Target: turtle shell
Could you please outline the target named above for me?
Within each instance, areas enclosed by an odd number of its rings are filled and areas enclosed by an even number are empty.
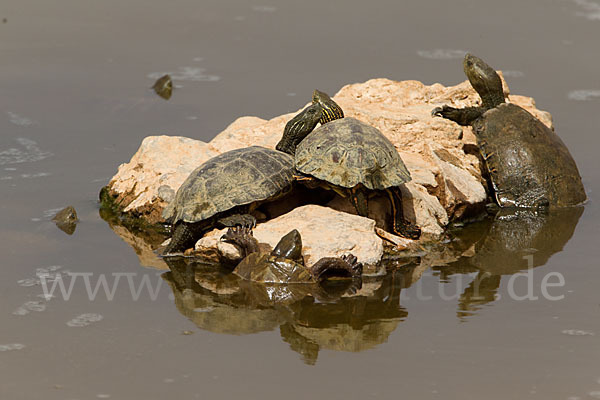
[[[208,160],[192,172],[177,191],[174,199],[163,212],[163,217],[173,223],[180,221],[191,223],[197,222],[210,218],[216,214],[230,210],[235,207],[245,205],[274,198],[290,190],[293,179],[293,157],[283,152],[257,146],[252,146],[227,152]]]
[[[297,170],[301,172],[338,186],[352,188],[359,184],[363,184],[366,188],[381,190],[399,185],[411,180],[410,174],[393,144],[377,129],[356,119],[347,117],[329,122],[312,131],[297,147],[295,155],[295,165]]]
[[[286,258],[263,253],[252,253],[242,260],[235,269],[234,273],[242,278],[250,281],[266,283],[309,283],[314,281],[308,268],[298,263]]]
[[[543,205],[554,207],[574,206],[585,201],[586,196],[576,164],[567,148],[556,133],[521,107],[513,104],[502,104],[489,110],[480,118],[474,122],[473,126],[481,153],[486,164],[497,202],[502,207],[537,207]]]

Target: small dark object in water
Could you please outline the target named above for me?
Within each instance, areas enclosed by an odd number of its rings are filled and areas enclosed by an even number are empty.
[[[171,77],[167,74],[158,79],[151,88],[162,98],[168,100],[172,97],[173,85]]]
[[[3,18],[2,21],[3,23],[7,23],[8,19],[7,21],[7,18]]]
[[[60,211],[53,217],[52,221],[54,221],[57,227],[69,235],[73,234],[76,228],[76,223],[79,221],[77,215],[75,208],[72,206],[68,206]]]
[[[310,269],[305,266],[302,256],[302,243],[300,233],[294,229],[283,237],[272,252],[268,254],[260,251],[258,240],[253,237],[251,228],[243,227],[229,228],[227,232],[221,239],[240,248],[244,258],[233,271],[237,275],[246,280],[265,283],[317,283],[330,278],[345,278],[360,279],[362,275],[362,264],[358,262],[357,258],[351,254],[340,257],[325,257],[316,262]]]
[[[439,107],[432,110],[432,115],[447,118],[461,125],[471,125],[476,135],[480,152],[487,170],[496,202],[501,207],[535,208],[562,207],[578,205],[587,199],[576,164],[567,148],[555,132],[522,108],[514,104],[505,103],[501,79],[494,69],[477,57],[467,53],[463,62],[464,71],[470,82],[481,98],[483,104],[478,107],[470,107],[459,109],[447,106]]]

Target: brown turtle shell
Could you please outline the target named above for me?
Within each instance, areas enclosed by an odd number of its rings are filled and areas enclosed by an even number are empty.
[[[191,223],[197,222],[210,218],[216,214],[230,210],[235,207],[275,198],[289,191],[293,182],[293,157],[285,153],[279,151],[257,146],[252,146],[227,152],[208,160],[191,173],[178,190],[174,199],[163,212],[163,217],[173,223],[180,221]]]
[[[587,199],[576,164],[567,148],[557,134],[521,107],[513,104],[505,103],[487,111],[472,124],[481,153],[487,167],[496,200],[501,207],[536,207],[540,206],[561,207],[578,205]]]
[[[397,186],[411,180],[410,174],[393,144],[376,128],[353,118],[347,117],[329,122],[314,130],[298,145],[295,155],[295,165],[297,170],[301,172],[338,186],[349,188],[362,184],[369,189],[381,190]]]

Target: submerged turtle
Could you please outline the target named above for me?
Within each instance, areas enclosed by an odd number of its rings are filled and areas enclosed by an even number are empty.
[[[586,196],[576,164],[568,150],[557,134],[525,110],[514,104],[505,103],[502,87],[502,81],[494,69],[477,57],[467,53],[463,63],[464,71],[473,87],[481,97],[482,105],[478,107],[470,107],[459,109],[447,106],[435,108],[431,113],[435,116],[440,116],[456,122],[461,125],[471,125],[476,135],[480,151],[488,171],[496,202],[501,207],[521,207],[526,208],[574,206],[585,201]]]
[[[183,251],[190,247],[207,231],[215,226],[254,226],[256,219],[249,213],[261,203],[274,200],[288,193],[291,189],[294,178],[293,157],[282,152],[257,146],[252,146],[227,152],[208,160],[191,173],[178,190],[174,199],[163,212],[163,217],[173,224],[173,233],[171,241],[163,253],[167,254]]]
[[[402,196],[399,186],[411,180],[410,174],[394,146],[378,129],[353,118],[340,118],[324,124],[313,131],[299,129],[294,132],[285,132],[281,141],[287,144],[285,151],[295,156],[295,167],[302,176],[297,179],[308,184],[316,183],[331,188],[344,197],[349,197],[358,214],[362,216],[368,216],[368,191],[385,191],[389,197],[392,208],[392,228],[395,233],[411,239],[418,239],[421,232],[420,228],[406,220],[403,215]],[[333,109],[332,102],[341,112],[341,108],[327,96],[328,107]],[[344,115],[340,112],[332,115]]]
[[[362,274],[362,264],[358,262],[356,257],[350,254],[339,257],[325,257],[316,262],[311,268],[305,267],[302,255],[302,243],[300,233],[294,229],[283,237],[270,254],[260,251],[259,244],[252,234],[252,229],[248,227],[237,226],[228,229],[222,240],[235,245],[241,249],[243,259],[232,272],[246,280],[265,283],[317,283],[331,277],[338,277],[359,279]]]

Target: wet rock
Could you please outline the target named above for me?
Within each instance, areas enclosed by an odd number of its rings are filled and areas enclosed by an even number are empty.
[[[374,79],[366,82],[344,86],[334,98],[344,109],[346,116],[357,118],[378,128],[397,148],[411,173],[413,180],[401,188],[405,197],[404,210],[408,217],[416,221],[426,234],[440,234],[449,222],[480,212],[487,199],[475,137],[470,127],[461,127],[446,119],[432,117],[430,113],[434,107],[446,104],[457,107],[478,105],[479,97],[467,81],[448,88],[440,84],[426,85],[417,81],[394,81],[386,79]],[[163,222],[161,213],[171,196],[194,168],[215,155],[231,150],[252,145],[258,145],[273,148],[281,137],[285,124],[296,113],[290,113],[267,120],[254,117],[240,117],[208,143],[185,138],[162,136],[146,138],[130,162],[122,165],[105,190],[120,211],[142,218],[151,223]],[[551,128],[553,123],[550,114],[536,109],[534,100],[528,97],[510,95],[505,84],[505,94],[509,102],[520,105]]]
[[[306,264],[309,268],[322,257],[340,257],[345,254],[351,253],[357,257],[359,261],[366,265],[364,275],[375,274],[381,272],[375,266],[379,261],[383,253],[383,242],[375,232],[375,222],[370,219],[334,210],[328,207],[308,205],[294,209],[288,213],[264,223],[258,224],[254,230],[254,236],[259,242],[267,244],[273,249],[282,237],[293,229],[297,229],[301,234],[303,246],[303,256]],[[214,253],[215,247],[226,258],[234,260],[240,259],[239,251],[235,246],[219,241],[220,237],[225,233],[226,229],[211,231],[196,243],[196,249],[198,253]]]
[[[79,220],[75,208],[72,206],[68,206],[57,213],[52,219],[55,223],[58,228],[69,235],[71,235],[75,232],[76,224]]]

